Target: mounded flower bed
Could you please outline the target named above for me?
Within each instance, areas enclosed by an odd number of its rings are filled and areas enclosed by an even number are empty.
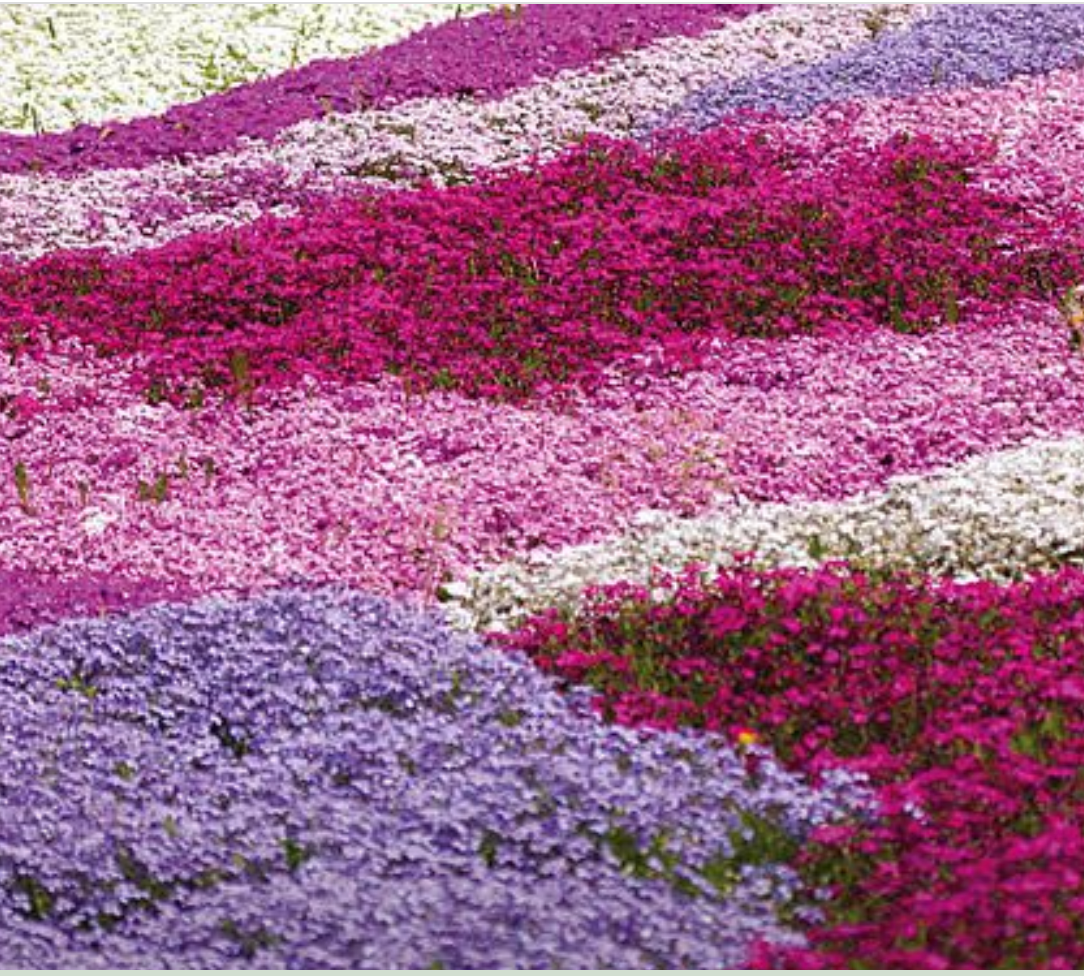
[[[213,4],[200,25],[164,8],[43,6],[0,14],[0,433],[0,966],[55,968],[1080,968],[1084,549],[1084,361],[1081,357],[1084,15],[1076,5],[379,5],[344,7]]]

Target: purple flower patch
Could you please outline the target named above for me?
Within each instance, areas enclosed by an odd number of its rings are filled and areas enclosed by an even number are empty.
[[[708,129],[740,111],[777,112],[790,116],[804,116],[826,103],[863,99],[901,97],[926,90],[1001,85],[1015,77],[1041,74],[1084,64],[1084,8],[1076,4],[1030,5],[987,5],[961,4],[943,6],[907,31],[877,33],[875,14],[871,14],[871,43],[813,65],[788,67],[771,73],[711,86],[692,96],[680,109],[660,123],[662,128],[678,125],[698,130]]]
[[[863,793],[844,776],[813,790],[763,755],[754,767],[720,740],[678,734],[648,735],[605,727],[564,699],[526,662],[452,635],[431,617],[350,591],[284,592],[249,602],[161,606],[119,620],[75,622],[0,642],[0,963],[7,966],[205,968],[710,968],[740,965],[755,939],[801,944],[776,918],[795,882],[781,858],[815,826],[862,802]]]

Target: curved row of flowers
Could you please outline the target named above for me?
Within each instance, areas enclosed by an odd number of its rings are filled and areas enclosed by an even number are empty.
[[[119,10],[103,11],[93,6],[67,4],[5,5],[0,48],[0,130],[30,134],[59,131],[84,123],[105,123],[152,114],[322,59],[346,57],[370,46],[386,45],[428,23],[485,10],[485,4],[400,4],[391,9],[373,4],[332,5],[255,3],[247,4],[203,3],[196,17],[190,10],[162,5],[129,5]]]
[[[15,173],[0,175],[3,193],[0,251],[16,259],[32,258],[55,248],[97,246],[127,251],[158,245],[185,233],[248,223],[261,213],[291,213],[315,192],[401,184],[424,176],[442,182],[462,181],[475,171],[523,163],[536,153],[553,154],[585,133],[623,136],[719,76],[740,77],[773,65],[814,61],[871,37],[868,8],[781,8],[723,22],[697,36],[667,36],[598,63],[566,67],[551,77],[550,48],[519,42],[520,21],[500,35],[499,61],[511,74],[506,84],[487,98],[441,97],[438,74],[425,73],[433,90],[404,90],[400,104],[327,114],[317,102],[317,117],[284,129],[268,140],[250,140],[227,152],[185,160],[183,167],[169,160],[133,170],[94,170],[62,180]],[[480,51],[480,59],[464,58],[456,64],[471,92],[491,81],[494,51]],[[418,53],[392,46],[382,53],[391,77],[414,64]],[[501,23],[474,18],[457,27],[460,34],[477,30],[474,46],[482,46]],[[878,14],[877,25],[904,26],[922,9],[903,6]],[[604,16],[595,47],[613,44]],[[250,115],[240,110],[229,116],[237,129]]]
[[[844,52],[877,37],[875,64],[893,63],[880,50],[926,11],[918,4],[899,8],[783,7],[740,20],[698,37],[669,37],[587,70],[570,69],[492,100],[414,98],[392,108],[330,114],[227,153],[148,166],[137,171],[92,169],[83,176],[59,180],[4,174],[0,252],[22,260],[62,246],[130,250],[155,246],[186,233],[244,224],[262,213],[293,213],[316,193],[409,183],[421,177],[458,183],[479,170],[522,164],[536,154],[550,154],[586,133],[619,137],[686,120],[677,107],[713,82],[762,78],[766,68],[812,63],[847,79],[854,68]],[[955,49],[956,82],[946,93],[932,74],[925,89],[913,79],[892,93],[912,96],[853,101],[865,91],[840,84],[834,95],[801,126],[827,150],[861,138],[879,141],[892,132],[997,136],[1003,169],[983,173],[985,178],[1004,180],[1013,194],[1029,193],[1033,201],[1075,195],[1080,184],[1079,73],[1056,69],[1073,63],[1075,46],[1063,39],[1080,27],[1072,8],[1001,11],[996,40],[958,13],[917,49]],[[1011,74],[1020,71],[1007,86],[961,92],[958,85]],[[540,54],[517,51],[510,61],[528,72],[546,70]],[[786,84],[803,91],[802,82],[779,70],[780,95],[760,107],[784,109]],[[717,105],[716,112],[744,110],[745,103],[736,93]]]
[[[720,21],[757,12],[757,5],[633,5],[627,10],[600,5],[526,8],[519,4],[473,18],[455,17],[410,35],[402,41],[353,58],[321,60],[270,78],[232,87],[222,93],[127,122],[114,122],[31,136],[0,134],[0,167],[3,171],[72,174],[98,168],[136,168],[162,160],[185,160],[227,150],[247,139],[269,139],[298,122],[369,107],[385,107],[422,96],[494,98],[529,83],[671,34],[695,34]]]
[[[427,7],[355,14],[383,38],[420,19],[444,22],[370,52],[299,68],[162,112],[189,89],[164,71],[163,95],[68,131],[0,136],[0,444],[0,808],[0,964],[240,968],[596,968],[1080,966],[1081,654],[1084,369],[1059,304],[1084,275],[1077,93],[1084,17],[1075,7],[789,6]],[[288,66],[254,32],[252,73]],[[85,88],[78,111],[108,104],[110,89]],[[42,8],[46,35],[71,29]]]

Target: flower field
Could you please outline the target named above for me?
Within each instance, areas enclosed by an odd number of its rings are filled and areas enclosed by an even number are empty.
[[[1079,5],[520,5],[262,4],[0,6],[0,968],[672,968],[1084,968],[1084,8]]]

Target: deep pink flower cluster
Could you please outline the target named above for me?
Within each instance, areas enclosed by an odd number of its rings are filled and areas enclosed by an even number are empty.
[[[131,610],[151,603],[182,600],[191,596],[191,591],[182,584],[143,579],[127,579],[97,574],[62,581],[44,573],[22,571],[0,568],[0,635],[33,630],[62,620],[83,617],[102,617]]]
[[[553,612],[537,617],[503,642],[527,653],[546,670],[599,689],[598,707],[606,717],[627,724],[724,730],[743,743],[757,736],[791,765],[814,774],[839,766],[866,772],[879,788],[880,816],[874,821],[827,828],[798,860],[812,888],[829,889],[825,923],[812,934],[812,951],[765,955],[757,962],[811,968],[1081,967],[1084,955],[1084,573],[1074,569],[1004,587],[986,583],[965,584],[894,575],[870,576],[838,565],[810,572],[790,569],[761,572],[744,565],[713,577],[692,567],[681,576],[656,580],[655,590],[623,584],[596,592],[581,615]]]
[[[211,390],[248,398],[302,374],[360,379],[392,371],[414,385],[513,399],[574,384],[590,386],[608,364],[694,366],[727,334],[779,336],[861,326],[889,326],[904,332],[958,322],[973,308],[1023,297],[1046,297],[1076,278],[1077,258],[1042,244],[1049,222],[969,181],[969,168],[989,150],[982,142],[956,146],[904,138],[844,155],[827,168],[799,144],[779,140],[770,124],[698,138],[678,136],[650,151],[628,142],[593,140],[541,169],[454,188],[334,200],[292,219],[264,219],[242,230],[196,236],[131,256],[68,252],[0,271],[0,331],[13,353],[44,333],[87,341],[106,354],[140,354],[151,396],[199,405]]]

